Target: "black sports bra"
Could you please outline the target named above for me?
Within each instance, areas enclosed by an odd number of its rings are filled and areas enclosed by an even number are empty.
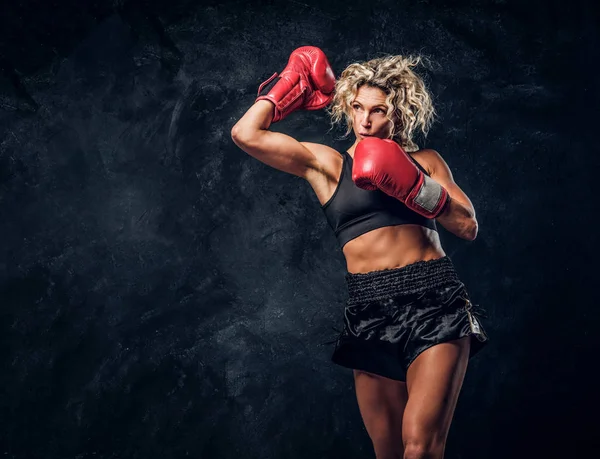
[[[424,217],[405,206],[401,201],[390,196],[379,190],[368,191],[357,187],[352,180],[352,170],[353,158],[346,152],[342,152],[343,164],[337,187],[329,200],[321,206],[331,227],[335,234],[341,247],[351,240],[369,231],[382,227],[406,224],[416,224],[437,231],[435,220]],[[428,175],[421,165],[411,157],[416,166]]]

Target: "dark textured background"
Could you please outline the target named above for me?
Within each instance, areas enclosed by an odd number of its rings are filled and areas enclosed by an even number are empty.
[[[345,298],[344,259],[307,182],[269,168],[241,151],[230,140],[230,129],[252,103],[259,82],[284,67],[290,52],[299,45],[317,45],[326,52],[337,75],[349,63],[387,53],[422,52],[436,64],[424,71],[440,116],[425,145],[441,152],[476,208],[481,231],[474,243],[458,239],[440,227],[442,241],[475,301],[486,310],[490,345],[471,362],[448,441],[447,459],[593,457],[599,423],[596,369],[598,358],[598,301],[592,297],[598,273],[593,264],[596,255],[598,94],[597,77],[598,18],[590,1],[356,1],[222,2],[162,1],[46,2],[27,0],[2,5],[0,20],[0,230],[2,249],[0,261],[0,457],[25,459],[142,458],[374,458],[356,405],[351,372],[328,362],[333,347],[319,344],[336,337]],[[323,142],[341,149],[350,145],[320,112],[299,112],[272,127],[302,140]]]

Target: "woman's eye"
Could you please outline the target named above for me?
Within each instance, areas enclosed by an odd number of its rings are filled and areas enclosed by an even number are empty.
[[[385,111],[384,110],[380,108],[375,108],[377,109],[373,109],[372,112],[377,113],[377,112],[381,113],[385,113]],[[361,110],[361,106],[357,105],[352,105],[352,108],[355,110]]]

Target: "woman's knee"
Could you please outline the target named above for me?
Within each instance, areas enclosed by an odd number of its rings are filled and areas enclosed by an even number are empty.
[[[408,437],[403,438],[404,452],[404,459],[442,459],[445,446],[445,441],[431,437],[423,435],[424,436]]]

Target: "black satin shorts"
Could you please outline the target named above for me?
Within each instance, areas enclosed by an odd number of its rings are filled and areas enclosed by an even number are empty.
[[[332,362],[345,367],[365,371],[400,381],[406,381],[406,373],[409,366],[420,353],[434,345],[466,336],[471,336],[470,357],[478,353],[487,343],[488,338],[481,321],[482,311],[478,306],[472,304],[464,284],[460,281],[449,257],[445,256],[436,260],[421,261],[400,268],[346,275],[349,297],[344,310],[343,328],[335,343]]]

